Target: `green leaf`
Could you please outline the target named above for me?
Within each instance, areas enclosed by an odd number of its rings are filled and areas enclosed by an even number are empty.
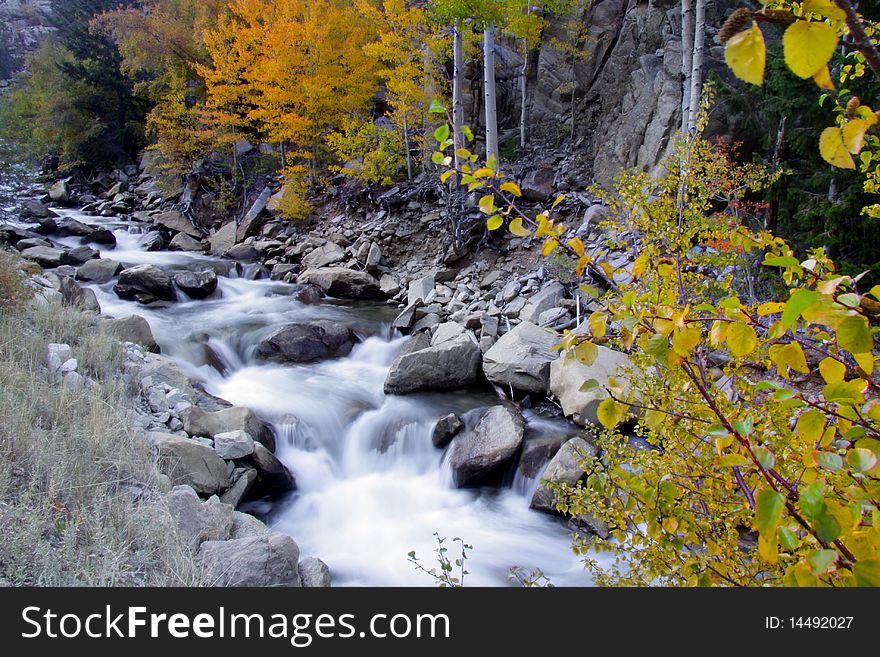
[[[597,379],[591,379],[584,382],[581,386],[579,390],[580,392],[584,392],[586,393],[596,391],[601,387]]]
[[[474,140],[474,136],[472,131],[470,127],[465,125],[461,127],[461,131],[465,138],[468,142],[472,142]]]
[[[816,301],[820,297],[817,292],[810,290],[797,290],[791,297],[786,304],[781,320],[784,327],[788,329],[793,327],[801,315],[804,309]]]
[[[831,471],[838,471],[843,468],[844,462],[841,456],[837,454],[829,452],[823,452],[815,451],[812,455],[817,464],[824,469]]]
[[[817,537],[825,543],[831,543],[839,537],[841,532],[841,528],[839,523],[835,517],[827,513],[824,513],[814,520],[814,527]]]
[[[774,467],[776,462],[775,455],[770,450],[763,446],[758,446],[753,449],[753,454],[763,469],[770,469]]]
[[[726,454],[717,461],[717,467],[741,467],[749,465],[749,460],[741,454]]]
[[[778,532],[780,544],[787,550],[796,550],[800,544],[800,540],[795,532],[785,527],[779,527]]]
[[[838,556],[836,551],[828,549],[824,549],[814,551],[808,556],[807,560],[813,573],[816,575],[824,574],[837,560]]]
[[[756,528],[759,532],[759,552],[762,558],[769,563],[776,563],[778,540],[776,529],[781,518],[784,505],[784,497],[779,493],[770,489],[764,489],[756,496],[757,506],[755,521]]]
[[[430,105],[429,109],[429,113],[438,114],[445,114],[446,111],[442,103],[437,99],[433,99]]]
[[[435,140],[439,142],[445,142],[449,138],[450,134],[450,127],[445,124],[440,126],[435,130],[434,135]]]
[[[853,571],[858,587],[880,587],[880,559],[870,559],[866,560],[860,560],[853,565]]]
[[[757,345],[758,338],[754,328],[748,324],[738,322],[729,326],[727,330],[727,343],[730,350],[733,355],[738,358],[744,358],[753,352]]]
[[[877,456],[870,450],[862,448],[855,448],[848,451],[846,460],[848,465],[858,472],[866,472],[874,468],[878,462]]]
[[[873,348],[873,339],[866,318],[860,315],[845,318],[837,327],[837,337],[840,347],[854,354],[859,354],[872,352]]]
[[[432,155],[431,160],[434,164],[442,166],[444,163],[445,157],[443,153],[436,150]]]
[[[808,518],[813,520],[825,514],[826,506],[824,499],[824,486],[822,482],[816,482],[801,490],[798,502],[801,509]]]

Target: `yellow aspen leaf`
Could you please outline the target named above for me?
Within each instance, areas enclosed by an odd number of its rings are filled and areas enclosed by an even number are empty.
[[[610,398],[603,401],[599,406],[597,410],[597,416],[601,424],[606,428],[610,430],[615,428],[622,423],[626,416],[627,411],[626,406],[617,402]]]
[[[560,244],[556,238],[551,238],[545,242],[542,248],[542,256],[546,257],[553,253]]]
[[[826,422],[826,417],[824,413],[817,409],[812,409],[802,414],[798,419],[796,425],[796,433],[801,440],[810,445],[817,443],[824,433]]]
[[[484,196],[480,199],[479,204],[480,211],[485,214],[490,215],[495,212],[495,199],[494,194],[489,194]]]
[[[595,312],[589,317],[588,322],[589,329],[594,338],[600,339],[606,335],[608,315],[600,311]]]
[[[820,372],[826,383],[835,383],[844,381],[846,373],[846,365],[834,358],[829,357],[822,360],[819,364]]]
[[[585,248],[583,243],[580,238],[573,238],[567,242],[567,245],[574,250],[576,254],[580,257],[585,257]]]
[[[667,415],[661,411],[652,409],[645,412],[644,422],[647,427],[651,429],[657,429],[666,419]]]
[[[865,372],[865,374],[870,376],[874,370],[874,354],[869,352],[870,353],[852,354],[859,367]]]
[[[521,197],[522,193],[521,189],[519,185],[513,182],[506,182],[501,185],[501,191],[510,193],[517,197]]]
[[[678,355],[684,357],[688,357],[700,342],[701,338],[701,332],[699,328],[695,326],[688,326],[677,330],[673,333],[672,342],[673,348]]]
[[[610,280],[614,276],[615,270],[610,263],[606,262],[601,262],[600,266],[603,271]]]
[[[835,88],[830,76],[830,72],[828,66],[826,65],[821,68],[812,76],[815,83],[822,89],[833,91]]]
[[[783,37],[783,46],[785,62],[791,71],[797,76],[805,79],[813,76],[829,62],[837,47],[838,37],[836,29],[827,23],[798,20],[787,28]]]
[[[831,0],[805,0],[802,5],[803,11],[819,14],[828,17],[835,21],[843,21],[846,17],[845,12],[841,9]]]
[[[584,341],[576,345],[574,351],[577,360],[588,367],[594,364],[598,356],[598,347],[593,343],[588,341]]]
[[[725,342],[728,324],[728,322],[714,321],[710,333],[710,343],[713,347],[717,347]]]
[[[736,76],[745,81],[759,86],[763,84],[766,61],[766,48],[762,32],[756,23],[752,22],[751,27],[735,35],[729,39],[725,47],[725,58],[728,65]]]
[[[584,273],[591,260],[589,257],[584,256],[584,257],[579,258],[578,262],[576,266],[576,275],[579,277],[583,276]]]
[[[853,154],[859,153],[863,147],[864,137],[867,130],[870,127],[867,122],[860,119],[854,119],[847,122],[842,129],[842,135],[844,143],[848,151]]]
[[[440,177],[441,182],[444,183],[448,181],[455,173],[454,169],[443,173]]]
[[[633,267],[633,278],[637,280],[643,275],[647,268],[650,263],[650,256],[646,253],[642,253],[636,260]]]
[[[849,169],[856,169],[855,164],[845,144],[841,130],[836,127],[828,127],[821,133],[819,143],[820,153],[823,159],[830,164],[838,168]]]
[[[863,120],[867,122],[869,126],[875,125],[878,121],[877,115],[868,105],[861,105],[855,110],[854,114],[855,118]]]
[[[866,317],[859,315],[847,317],[837,325],[837,340],[841,348],[845,349],[853,354],[859,354],[868,353],[873,350],[873,339]]]
[[[781,313],[785,308],[785,304],[778,302],[769,302],[760,305],[757,310],[759,316],[764,317],[773,314]]]
[[[556,199],[550,209],[554,209],[559,205],[566,199],[566,195],[561,195],[556,198]]]
[[[484,167],[478,169],[472,174],[474,178],[492,178],[495,176],[495,172],[493,169]]]
[[[771,489],[764,489],[757,495],[756,502],[755,528],[759,531],[759,553],[762,558],[769,563],[776,563],[778,555],[778,541],[777,528],[782,517],[785,501],[782,494]]]
[[[538,224],[538,229],[536,235],[539,238],[545,236],[549,236],[555,234],[552,232],[553,222],[549,221],[548,217],[546,213],[543,213],[537,216]]]
[[[510,232],[518,237],[531,237],[532,234],[531,231],[523,227],[523,220],[521,217],[517,217],[510,222],[509,227]]]
[[[738,358],[744,358],[753,352],[757,345],[758,338],[754,328],[748,324],[736,322],[730,325],[727,331],[727,345],[733,355]]]
[[[502,216],[498,215],[494,215],[487,220],[487,227],[489,231],[493,231],[499,229],[503,224],[504,220]]]

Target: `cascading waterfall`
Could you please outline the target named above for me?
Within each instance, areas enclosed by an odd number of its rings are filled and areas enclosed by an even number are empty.
[[[62,215],[115,229],[117,248],[103,251],[102,256],[128,265],[152,263],[170,271],[214,269],[221,276],[218,293],[205,300],[188,300],[163,308],[147,308],[118,298],[112,291],[113,283],[92,286],[105,314],[116,317],[138,314],[147,319],[164,354],[172,356],[190,376],[202,382],[208,392],[237,405],[250,407],[274,425],[278,438],[277,456],[294,472],[299,490],[288,499],[258,507],[275,530],[293,535],[304,555],[317,555],[330,565],[335,585],[433,585],[431,579],[407,562],[407,554],[414,549],[425,567],[436,567],[434,531],[449,541],[458,536],[471,545],[466,585],[505,585],[510,567],[539,568],[557,585],[586,585],[590,580],[570,548],[569,531],[563,521],[528,509],[528,503],[539,479],[510,474],[508,487],[473,490],[455,490],[441,452],[431,444],[431,432],[436,418],[456,411],[473,425],[478,409],[499,403],[493,395],[472,391],[397,397],[384,395],[383,384],[390,366],[404,339],[389,333],[389,308],[354,304],[302,305],[291,296],[296,286],[254,278],[254,271],[238,271],[227,262],[201,254],[144,250],[142,227],[114,218],[98,218],[63,210]],[[279,326],[319,319],[331,320],[352,327],[363,340],[347,357],[306,365],[284,365],[259,361],[253,356],[257,344]],[[539,436],[560,431],[559,424],[528,416],[528,435]],[[76,237],[55,240],[69,246],[79,245]]]

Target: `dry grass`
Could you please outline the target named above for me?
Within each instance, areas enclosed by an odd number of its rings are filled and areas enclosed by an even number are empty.
[[[133,404],[130,392],[117,371],[123,357],[119,343],[98,326],[95,316],[53,303],[45,307],[24,306],[0,310],[0,525],[0,582],[10,585],[63,586],[164,586],[197,584],[191,556],[179,542],[159,488],[160,482],[147,444],[131,427],[129,411]],[[80,364],[79,372],[96,380],[95,386],[72,388],[49,383],[44,366],[48,342],[69,343]]]

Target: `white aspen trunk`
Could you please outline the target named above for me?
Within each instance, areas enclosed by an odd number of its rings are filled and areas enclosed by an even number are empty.
[[[412,156],[410,147],[409,134],[409,129],[407,116],[404,112],[403,121],[403,128],[404,144],[406,153],[407,181],[411,181],[413,177]]]
[[[682,92],[681,115],[681,131],[687,133],[690,108],[691,80],[693,60],[694,29],[692,0],[682,0],[682,20],[681,41],[682,63]]]
[[[493,158],[498,162],[498,133],[496,99],[494,36],[495,32],[494,25],[490,23],[484,31],[484,82],[486,129],[486,153],[487,161]]]
[[[460,24],[456,24],[453,29],[453,55],[454,65],[452,97],[452,108],[454,131],[454,140],[456,150],[464,147],[463,141],[462,128],[464,124],[462,95],[463,83],[463,36],[461,31]],[[456,162],[457,167],[461,164],[457,155]]]
[[[696,129],[697,117],[702,92],[703,56],[705,38],[705,0],[696,0],[693,58],[691,88],[689,103],[688,131],[693,133]]]
[[[526,127],[528,118],[527,99],[528,85],[527,78],[529,63],[529,43],[527,38],[523,38],[523,62],[521,82],[520,141],[520,148],[524,153],[527,142],[527,131]],[[527,4],[527,15],[531,16],[532,9],[531,0]]]

